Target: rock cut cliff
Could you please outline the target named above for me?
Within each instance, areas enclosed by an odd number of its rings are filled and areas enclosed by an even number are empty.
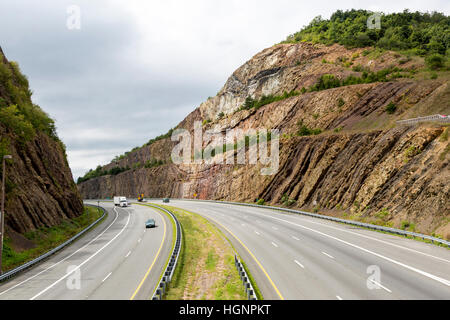
[[[260,52],[233,73],[218,94],[203,103],[183,120],[177,127],[192,131],[194,121],[203,121],[203,128],[223,132],[227,129],[271,128],[280,130],[280,166],[276,174],[269,176],[259,175],[260,165],[195,164],[177,165],[170,163],[170,152],[174,145],[170,138],[157,141],[132,152],[125,157],[104,167],[108,169],[116,166],[133,168],[117,175],[105,175],[80,183],[79,190],[84,198],[110,197],[116,193],[134,197],[140,192],[149,197],[177,197],[245,201],[264,199],[266,203],[310,210],[321,213],[403,228],[450,237],[450,187],[448,126],[432,123],[413,126],[398,126],[396,120],[437,113],[450,114],[450,91],[447,72],[431,79],[421,57],[407,57],[391,51],[377,52],[371,48],[348,49],[338,44],[330,46],[301,42],[276,45]],[[268,97],[279,97],[286,93],[293,94],[256,108],[241,108],[249,97],[257,101]],[[166,161],[164,165],[155,167],[135,166],[154,158]],[[329,76],[342,84],[329,87],[318,87]],[[373,81],[347,81],[352,78],[360,79],[369,75],[374,75]],[[387,73],[382,81],[374,76]]]
[[[0,156],[8,154],[13,156],[6,166],[7,179],[6,184],[5,230],[6,234],[11,236],[24,233],[43,227],[50,227],[61,223],[64,219],[78,217],[83,211],[83,204],[67,162],[64,144],[59,139],[56,134],[53,120],[36,105],[31,102],[31,94],[26,77],[21,74],[16,63],[8,62],[0,47]]]

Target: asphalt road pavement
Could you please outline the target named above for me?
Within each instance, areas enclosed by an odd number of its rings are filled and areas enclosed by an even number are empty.
[[[100,206],[108,210],[108,216],[101,224],[77,241],[45,261],[4,283],[0,284],[0,299],[49,299],[53,300],[94,299],[150,299],[172,249],[172,224],[167,216],[155,209],[135,204],[125,208],[114,207],[113,202],[100,202]],[[152,217],[156,222],[156,228],[145,229],[145,221]],[[86,201],[86,203],[97,204],[97,202]]]

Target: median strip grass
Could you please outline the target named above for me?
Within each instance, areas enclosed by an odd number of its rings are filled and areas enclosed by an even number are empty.
[[[168,300],[198,300],[202,299],[211,300],[244,300],[247,298],[241,281],[234,263],[234,251],[232,247],[220,231],[206,219],[197,214],[182,209],[164,205],[159,205],[172,211],[176,216],[182,226],[183,238],[183,244],[177,266],[165,297]]]
[[[64,220],[61,224],[50,227],[44,227],[25,233],[23,241],[31,248],[25,249],[21,249],[14,245],[12,240],[7,234],[5,238],[3,250],[3,267],[5,272],[12,269],[36,258],[63,243],[84,229],[99,218],[100,218],[103,212],[93,207],[85,206],[84,211],[81,215],[73,219]]]

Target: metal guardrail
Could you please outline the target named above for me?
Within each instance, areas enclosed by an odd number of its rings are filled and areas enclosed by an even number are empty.
[[[244,287],[248,300],[257,300],[257,297],[254,289],[245,270],[245,269],[242,264],[239,260],[235,254],[235,265],[238,271],[240,278],[243,283]]]
[[[247,203],[235,202],[212,200],[184,199],[173,199],[176,200],[207,202],[238,205],[254,207],[288,212],[292,213],[299,214],[326,220],[347,224],[369,229],[379,231],[405,236],[411,236],[415,238],[420,238],[423,240],[428,240],[433,243],[437,242],[450,248],[450,241],[427,235],[423,234],[399,229],[387,227],[366,223],[343,219],[319,214],[312,213],[304,211],[296,210],[285,208],[262,205],[253,204]]]
[[[152,300],[162,300],[166,291],[168,285],[172,279],[173,274],[177,265],[177,263],[180,251],[181,251],[182,239],[181,225],[175,216],[172,212],[162,207],[152,204],[146,204],[149,206],[157,208],[165,212],[171,216],[175,223],[176,227],[176,240],[175,245],[166,268],[161,279],[156,288],[152,297]]]
[[[396,121],[397,124],[405,124],[407,125],[414,124],[422,122],[433,121],[448,123],[450,123],[450,116],[448,116],[436,114],[436,115],[427,116],[414,118]]]
[[[102,216],[92,223],[90,225],[74,236],[60,245],[49,251],[34,259],[19,266],[0,275],[0,282],[4,281],[13,277],[19,273],[35,265],[40,262],[41,262],[62,249],[72,243],[88,231],[105,217],[106,213],[105,209],[96,205],[84,204],[85,206],[89,206],[98,208],[102,210],[103,212]]]

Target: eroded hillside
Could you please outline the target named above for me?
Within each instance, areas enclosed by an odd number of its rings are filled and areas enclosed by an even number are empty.
[[[80,195],[77,189],[67,162],[64,144],[57,138],[53,120],[36,105],[31,102],[31,94],[26,77],[21,74],[17,64],[8,62],[0,48],[0,157],[6,154],[12,155],[12,160],[8,160],[6,167],[7,176],[6,183],[6,213],[5,217],[6,227],[6,235],[15,241],[20,241],[21,234],[43,227],[50,227],[61,223],[64,219],[76,217],[82,213],[83,207]]]
[[[110,197],[117,193],[134,197],[140,192],[149,197],[178,197],[227,200],[252,202],[263,198],[267,203],[305,209],[322,213],[442,235],[449,238],[450,201],[448,129],[443,125],[431,123],[413,126],[396,125],[396,120],[439,113],[450,114],[450,89],[448,85],[449,72],[439,72],[437,77],[425,67],[424,59],[416,56],[408,57],[396,52],[365,48],[348,49],[338,44],[329,46],[301,42],[278,44],[259,53],[233,73],[219,93],[203,103],[183,120],[177,127],[192,130],[194,121],[202,121],[204,130],[213,128],[218,131],[234,128],[267,128],[280,130],[280,166],[276,174],[265,176],[260,174],[261,165],[192,164],[179,166],[171,163],[170,156],[174,143],[168,138],[163,138],[135,150],[100,169],[105,173],[114,168],[124,168],[120,173],[99,175],[79,184],[79,190],[84,198]]]

